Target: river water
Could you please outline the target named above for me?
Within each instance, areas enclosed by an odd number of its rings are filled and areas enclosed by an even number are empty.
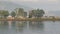
[[[45,21],[41,22],[40,20],[40,22],[36,21],[35,22],[25,21],[0,21],[0,34],[60,34],[60,21],[54,21],[56,22],[50,21]]]

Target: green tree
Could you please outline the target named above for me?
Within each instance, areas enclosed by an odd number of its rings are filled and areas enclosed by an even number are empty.
[[[9,13],[8,11],[3,11],[3,16],[6,17],[10,14]]]
[[[44,10],[41,9],[37,9],[36,14],[37,17],[41,17],[45,14]]]
[[[11,13],[12,18],[13,17],[17,16],[16,15],[16,14],[13,10]]]
[[[3,12],[4,11],[0,10],[0,18],[2,18],[3,14]]]
[[[10,13],[6,10],[0,10],[0,17],[2,18],[6,18],[9,14]]]
[[[33,17],[32,16],[32,13],[29,13],[29,18]]]
[[[44,10],[40,9],[34,9],[36,10],[31,10],[31,13],[29,14],[32,18],[32,16],[38,17],[42,17],[45,13]]]
[[[17,16],[24,16],[24,9],[22,8],[17,8],[15,9],[16,15]]]

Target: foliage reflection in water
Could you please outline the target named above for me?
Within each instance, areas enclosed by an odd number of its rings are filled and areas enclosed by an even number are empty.
[[[54,22],[50,21],[41,22],[37,21],[33,22],[29,21],[0,21],[0,34],[56,34],[54,33],[59,34],[60,32],[59,33],[60,29],[60,23],[58,21]]]

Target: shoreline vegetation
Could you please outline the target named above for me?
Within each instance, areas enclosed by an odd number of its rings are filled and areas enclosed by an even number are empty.
[[[60,21],[60,18],[54,18],[56,19],[51,18],[53,19],[47,18],[29,18],[19,19],[15,18],[17,19],[0,19],[0,21]]]
[[[60,21],[60,17],[58,18],[57,16],[57,18],[54,16],[48,16],[44,15],[45,13],[46,12],[42,9],[38,9],[40,8],[29,10],[27,13],[24,8],[15,8],[14,10],[10,12],[7,10],[0,10],[0,21]]]

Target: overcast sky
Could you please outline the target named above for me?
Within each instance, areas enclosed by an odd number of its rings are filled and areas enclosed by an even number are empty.
[[[47,12],[46,13],[49,11],[59,11],[60,9],[60,0],[0,0],[1,1],[14,2],[12,3],[20,4],[26,6],[33,8],[38,8],[43,9]]]
[[[60,0],[0,0],[0,1],[4,1],[13,2],[15,3],[24,5],[30,7],[35,8],[39,8],[47,10],[60,10]]]

